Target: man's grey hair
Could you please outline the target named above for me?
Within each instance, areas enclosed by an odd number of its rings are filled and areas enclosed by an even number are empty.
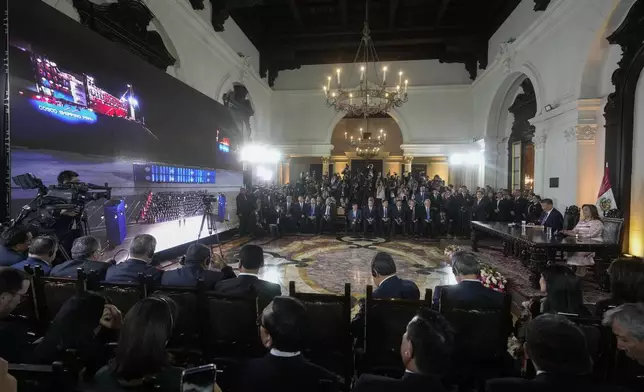
[[[81,260],[82,259],[87,259],[95,252],[100,249],[100,241],[96,237],[90,236],[84,236],[76,239],[73,244],[71,251],[71,255],[73,259]]]
[[[151,235],[147,234],[141,234],[136,236],[135,236],[130,245],[129,250],[131,257],[147,257],[152,258],[153,254],[154,254],[157,242],[155,238]]]
[[[611,327],[616,320],[621,327],[625,328],[634,338],[640,341],[644,341],[644,303],[627,303],[608,311],[604,314],[602,322],[604,326]]]
[[[473,275],[479,275],[481,270],[479,262],[477,258],[473,253],[465,251],[456,251],[452,256],[452,266],[454,274],[458,276]]]

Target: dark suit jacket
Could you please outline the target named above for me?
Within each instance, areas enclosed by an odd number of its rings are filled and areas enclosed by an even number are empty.
[[[332,204],[327,207],[329,207],[329,218],[330,222],[334,222],[337,214],[337,209],[336,205]],[[322,219],[326,216],[326,212],[327,206],[323,205],[320,209],[320,218]]]
[[[223,280],[235,278],[236,276],[233,270],[230,266],[227,266],[220,271],[204,270],[199,264],[189,263],[181,268],[164,272],[161,281],[161,285],[187,287],[196,287],[200,276],[204,281],[204,287],[208,290],[214,290],[216,283]]]
[[[28,255],[15,252],[11,249],[4,246],[0,246],[0,266],[10,266],[19,262],[26,259]]]
[[[419,218],[420,222],[426,223],[425,222],[428,218],[428,213],[427,208],[423,205],[421,205],[416,208]],[[431,221],[433,217],[432,214],[432,207],[430,207],[429,210],[429,220]]]
[[[106,273],[106,281],[109,283],[138,283],[138,274],[142,272],[144,276],[150,275],[155,283],[160,283],[163,271],[146,263],[145,261],[136,259],[128,259],[108,269]]]
[[[356,212],[355,211],[356,217],[354,217],[354,212],[352,208],[347,212],[347,219],[349,223],[353,222],[354,218],[358,224],[361,223],[363,216],[362,217],[362,212],[359,208]]]
[[[528,222],[535,223],[539,220],[543,212],[543,209],[540,203],[532,203],[528,205],[527,210],[528,211],[526,219]]]
[[[307,220],[310,220],[310,217],[313,209],[313,214],[315,217],[316,222],[319,219],[320,215],[320,210],[317,204],[312,206],[311,204],[305,204],[304,214],[305,214]]]
[[[362,213],[363,218],[365,221],[369,218],[374,219],[374,225],[379,219],[379,209],[374,205],[373,207],[372,205],[372,209],[370,212],[368,206],[364,207]]]
[[[627,392],[627,390],[621,387],[596,385],[588,376],[574,376],[560,375],[549,373],[543,373],[530,380],[517,378],[491,379],[486,382],[486,392],[493,392],[570,392],[574,391],[595,392]]]
[[[422,196],[420,191],[415,194],[415,199],[417,202],[422,204],[422,202],[426,199],[430,198],[430,196],[433,193],[425,191],[423,195],[422,193]]]
[[[33,268],[39,266],[42,270],[45,276],[49,275],[52,267],[48,264],[42,260],[35,258],[30,257],[12,265],[12,267],[24,272],[24,266],[30,265]]]
[[[105,280],[107,270],[114,265],[110,263],[90,260],[69,260],[54,267],[51,271],[50,276],[55,277],[69,278],[76,279],[78,275],[76,270],[81,267],[86,274],[96,270],[101,281]]]
[[[408,207],[406,211],[405,217],[405,221],[410,224],[414,223],[414,220],[421,222],[423,218],[422,211],[420,211],[420,206],[415,206],[411,208]]]
[[[473,213],[473,220],[480,221],[487,221],[491,219],[492,213],[494,209],[494,206],[488,197],[484,196],[480,201],[478,199],[474,200]]]
[[[499,211],[496,215],[497,221],[508,222],[512,220],[511,211],[513,207],[512,201],[504,198],[497,203],[495,200],[495,210],[497,207]]]
[[[432,375],[428,376],[406,372],[401,379],[392,378],[369,374],[363,374],[356,382],[352,392],[391,392],[395,391],[414,392],[444,392],[445,389],[439,377]]]
[[[391,206],[388,206],[387,209],[386,214],[387,216],[386,217],[390,219],[389,220],[388,222],[391,222],[392,218],[392,210]],[[378,210],[379,218],[381,219],[385,217],[384,209],[384,206],[380,205],[382,206],[379,206],[379,212]]]
[[[523,220],[526,220],[527,209],[529,202],[526,198],[521,197],[514,199],[513,209],[514,213],[513,220],[517,222],[519,222]]]
[[[544,211],[539,221],[539,223],[545,227],[551,227],[553,232],[563,230],[563,225],[564,221],[563,216],[557,209],[553,208],[550,213],[544,221],[544,219],[546,216],[546,212]]]
[[[404,222],[406,218],[406,210],[404,206],[401,206],[401,208],[399,211],[397,206],[393,206],[390,211],[391,213],[392,220],[402,219],[404,224]]]
[[[248,360],[241,374],[238,391],[251,392],[263,392],[268,391],[291,392],[316,392],[339,391],[339,386],[336,376],[327,370],[306,360],[302,355],[291,357],[278,357],[267,353],[265,357]]]
[[[250,294],[253,288],[260,299],[267,303],[271,301],[275,297],[281,295],[281,289],[280,285],[259,279],[258,277],[250,275],[241,275],[235,278],[223,280],[219,282],[215,285],[215,291],[224,294],[238,296],[244,296]]]
[[[14,319],[12,315],[0,320],[0,357],[11,363],[26,363],[31,355],[33,350],[30,344],[30,339],[28,334],[29,330],[20,320]]]

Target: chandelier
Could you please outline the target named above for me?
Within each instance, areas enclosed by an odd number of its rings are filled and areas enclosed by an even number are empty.
[[[368,20],[368,2],[367,0],[365,21],[361,41],[353,65],[354,72],[350,73],[347,83],[344,87],[341,78],[342,68],[336,68],[335,86],[332,85],[333,76],[327,76],[326,84],[323,88],[326,100],[326,105],[333,108],[339,112],[346,112],[348,116],[367,117],[382,114],[386,114],[394,108],[402,106],[408,99],[407,93],[408,85],[408,80],[403,78],[403,71],[398,72],[397,84],[389,85],[387,75],[389,70],[387,66],[381,67],[382,73],[379,73],[379,59],[370,35]],[[360,80],[357,87],[352,87],[352,77],[358,67],[360,71]],[[373,68],[374,79],[370,79],[371,67]]]
[[[360,157],[366,160],[372,159],[379,154],[381,147],[383,147],[386,141],[387,136],[383,129],[380,129],[378,136],[373,136],[368,127],[368,119],[367,122],[367,132],[363,128],[359,128],[359,136],[355,138],[352,136],[348,137],[347,132],[345,132],[344,137],[352,148],[355,148],[356,154]]]

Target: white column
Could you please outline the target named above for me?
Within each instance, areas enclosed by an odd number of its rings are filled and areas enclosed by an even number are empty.
[[[577,197],[576,201],[578,206],[585,204],[594,204],[596,200],[597,194],[596,171],[604,168],[597,168],[598,152],[595,146],[598,124],[584,124],[577,126],[575,134],[577,143]]]
[[[536,134],[534,138],[535,151],[534,172],[534,193],[543,196],[544,192],[546,188],[546,182],[545,167],[546,151],[545,153],[546,146],[547,136],[545,132],[544,133]]]
[[[578,167],[577,160],[578,152],[576,134],[576,126],[564,130],[565,146],[565,153],[561,160],[561,168],[557,171],[559,179],[559,186],[560,190],[556,193],[560,196],[557,199],[558,207],[562,210],[566,207],[577,204],[577,194],[578,190],[577,181]],[[555,159],[555,157],[550,157],[550,159]]]

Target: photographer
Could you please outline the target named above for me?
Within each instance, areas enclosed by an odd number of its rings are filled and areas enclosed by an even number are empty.
[[[80,224],[81,216],[80,210],[62,210],[53,227],[54,232],[59,241],[60,247],[66,251],[66,254],[70,254],[75,240],[83,235],[83,231]],[[76,184],[80,182],[78,173],[68,170],[64,170],[57,176],[58,186],[61,186],[69,184]],[[59,261],[65,261],[59,255]]]

